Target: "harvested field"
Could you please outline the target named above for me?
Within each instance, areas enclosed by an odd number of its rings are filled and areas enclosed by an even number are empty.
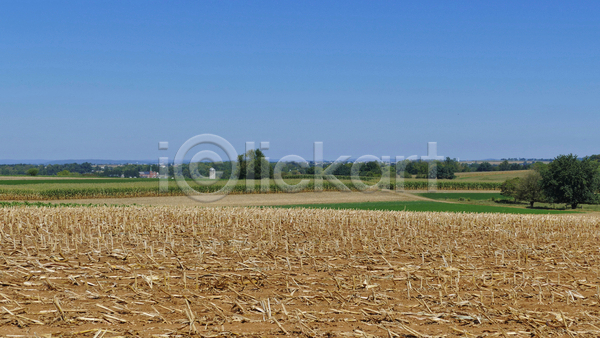
[[[600,221],[594,217],[390,212],[341,210],[152,207],[43,208],[15,207],[0,209],[1,261],[0,276],[0,331],[2,335],[107,337],[140,335],[225,337],[230,336],[322,336],[373,337],[481,336],[498,337],[569,336],[597,337],[600,333],[598,246]]]
[[[159,206],[207,206],[211,207],[218,206],[259,206],[320,203],[340,203],[374,201],[397,201],[430,200],[425,198],[408,193],[384,192],[379,191],[371,193],[353,192],[311,192],[289,193],[257,194],[231,194],[218,201],[209,203],[204,203],[198,202],[186,196],[148,197],[89,199],[49,200],[46,202],[57,203],[104,204],[124,204],[129,205],[133,204]]]

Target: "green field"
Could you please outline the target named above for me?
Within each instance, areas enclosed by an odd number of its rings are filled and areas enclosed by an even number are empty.
[[[477,192],[458,192],[454,193],[438,192],[436,193],[416,193],[415,195],[427,198],[441,201],[458,202],[465,204],[484,206],[498,207],[501,205],[508,205],[512,208],[529,208],[529,203],[523,202],[514,202],[514,199],[509,197],[503,196],[499,193]],[[529,210],[570,210],[570,207],[564,204],[556,204],[536,202],[535,204],[535,208]],[[578,210],[578,211],[589,212],[596,212],[600,211],[600,205],[594,204],[580,204]]]
[[[482,213],[496,213],[519,214],[554,214],[577,213],[572,211],[533,209],[480,205],[469,204],[447,203],[431,201],[403,201],[401,202],[374,202],[352,203],[324,204],[296,205],[276,206],[283,208],[304,208],[327,209],[345,209],[368,210],[410,211],[428,212],[449,212]]]

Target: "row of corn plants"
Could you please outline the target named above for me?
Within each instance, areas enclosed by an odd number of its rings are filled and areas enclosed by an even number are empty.
[[[186,191],[181,189],[177,186],[170,186],[166,192],[160,192],[158,187],[104,187],[82,188],[57,188],[40,190],[6,189],[0,190],[0,199],[5,200],[51,200],[97,198],[147,197],[160,196],[179,196],[186,195]],[[300,187],[281,187],[273,183],[269,183],[267,191],[261,189],[260,183],[256,183],[254,191],[248,191],[245,182],[238,182],[229,193],[237,194],[250,193],[274,193],[297,192],[310,192],[315,190],[315,182],[311,181]],[[492,182],[459,182],[437,181],[437,189],[442,190],[496,190],[500,189],[500,183]],[[403,188],[407,190],[426,190],[429,186],[427,181],[404,181]],[[194,187],[187,193],[215,193],[224,187],[220,185],[203,186],[199,185]],[[325,181],[322,186],[324,191],[338,191],[341,189],[330,182]],[[351,182],[347,182],[343,184],[348,190],[355,191],[363,190],[369,186],[356,186]],[[381,185],[375,188],[397,189],[395,183]]]

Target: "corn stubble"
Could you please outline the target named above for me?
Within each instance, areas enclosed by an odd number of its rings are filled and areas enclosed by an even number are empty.
[[[600,222],[592,217],[561,216],[429,213],[294,209],[142,207],[49,208],[13,207],[0,209],[1,260],[0,281],[0,331],[2,335],[107,337],[139,335],[144,336],[347,336],[366,337],[492,336],[506,337],[553,336],[600,336],[598,247]]]

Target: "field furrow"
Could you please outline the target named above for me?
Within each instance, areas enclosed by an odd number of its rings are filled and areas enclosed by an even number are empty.
[[[569,216],[395,212],[387,211],[240,208],[146,207],[78,207],[64,208],[8,207],[0,209],[0,330],[3,335],[34,335],[106,337],[125,336],[292,336],[421,337],[488,336],[507,337],[562,336],[597,337],[600,333],[598,246],[600,227],[599,218]]]

